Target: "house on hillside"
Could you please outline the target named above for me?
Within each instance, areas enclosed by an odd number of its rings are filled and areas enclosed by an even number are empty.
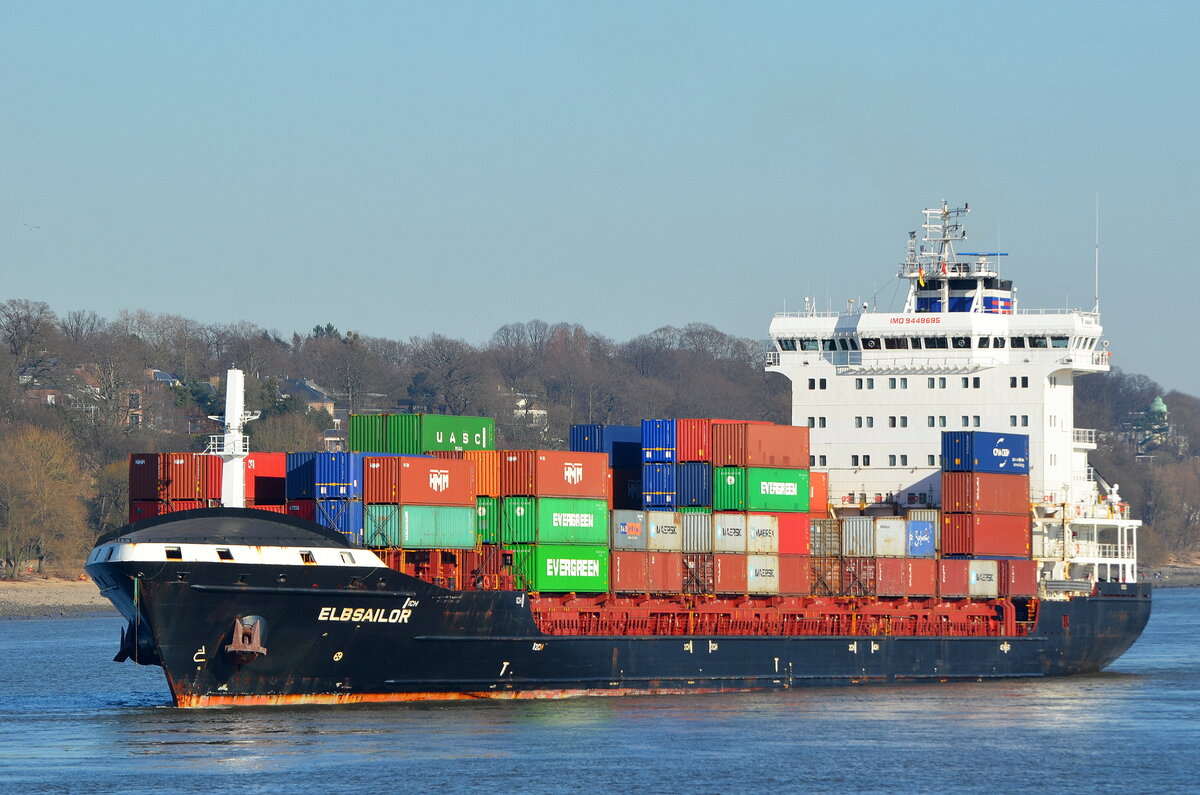
[[[315,411],[324,411],[333,417],[335,408],[333,398],[322,388],[307,379],[284,378],[277,381],[281,398],[296,397],[307,409]]]

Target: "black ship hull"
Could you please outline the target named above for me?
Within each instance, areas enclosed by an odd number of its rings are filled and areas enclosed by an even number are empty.
[[[1095,673],[1114,661],[1137,639],[1150,615],[1149,585],[1101,583],[1091,596],[1041,601],[1035,630],[1021,637],[811,636],[558,636],[539,632],[524,592],[446,591],[392,570],[306,566],[242,567],[228,563],[94,562],[87,569],[130,621],[120,655],[163,667],[176,703],[181,706],[248,704],[340,703],[472,698],[551,698],[578,695],[708,692],[876,682],[941,681]],[[253,637],[238,628],[256,626]]]

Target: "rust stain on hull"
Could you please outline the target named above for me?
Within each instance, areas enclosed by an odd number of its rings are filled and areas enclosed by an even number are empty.
[[[333,693],[246,695],[179,695],[175,697],[177,708],[214,708],[234,706],[271,706],[326,705],[372,703],[397,703],[423,701],[510,700],[562,699],[593,696],[671,695],[704,694],[727,692],[744,692],[748,688],[615,688],[603,690],[581,688],[508,691],[426,692],[387,693]]]

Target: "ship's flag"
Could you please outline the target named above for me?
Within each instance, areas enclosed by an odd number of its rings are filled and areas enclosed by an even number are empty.
[[[918,280],[919,286],[923,288],[925,285],[924,272],[923,267],[919,267],[918,276]]]
[[[944,260],[941,264],[941,273],[943,276],[947,275],[948,270],[947,269],[947,264]]]

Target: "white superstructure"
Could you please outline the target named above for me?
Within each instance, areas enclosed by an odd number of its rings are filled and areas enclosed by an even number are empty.
[[[768,356],[767,370],[785,375],[793,382],[792,423],[811,427],[812,467],[828,472],[831,508],[889,512],[940,505],[940,439],[945,430],[976,430],[1030,435],[1031,510],[1035,519],[1034,556],[1044,558],[1043,575],[1046,580],[1136,580],[1136,526],[1114,495],[1100,493],[1086,456],[1095,446],[1095,430],[1073,427],[1073,393],[1076,377],[1110,369],[1098,311],[1019,309],[1011,282],[1000,278],[997,262],[1005,254],[955,252],[966,236],[958,219],[970,209],[949,207],[943,202],[940,208],[925,210],[924,236],[918,249],[914,232],[898,277],[909,282],[904,309],[897,313],[870,311],[864,305],[839,313],[815,311],[776,314],[769,329],[775,350]]]

